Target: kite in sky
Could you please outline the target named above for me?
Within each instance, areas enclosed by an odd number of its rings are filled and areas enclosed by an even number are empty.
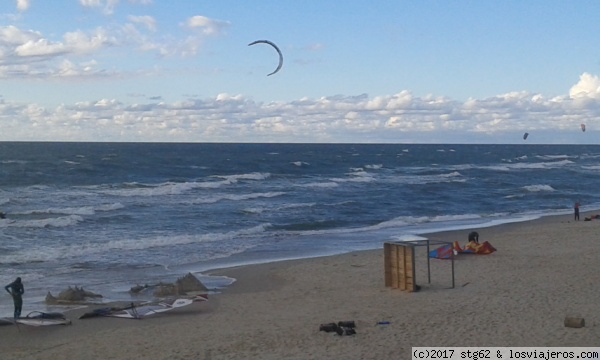
[[[277,68],[272,72],[267,75],[268,76],[272,75],[276,73],[282,68],[283,64],[283,57],[282,53],[276,44],[268,40],[258,40],[251,43],[247,45],[249,46],[260,43],[264,43],[272,46],[277,52],[279,56],[279,62]]]

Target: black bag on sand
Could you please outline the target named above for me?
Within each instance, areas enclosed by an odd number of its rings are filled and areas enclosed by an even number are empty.
[[[325,324],[321,324],[319,328],[319,331],[332,332],[338,332],[339,327],[338,326],[337,324],[333,323],[329,323]]]
[[[345,335],[355,335],[356,333],[357,332],[353,329],[355,328],[345,328]]]
[[[336,324],[340,327],[351,328],[355,328],[355,322],[353,321],[340,321]]]
[[[339,336],[346,335],[352,335],[356,334],[354,329],[355,325],[354,321],[341,321],[337,323],[339,324],[333,323],[320,324],[319,331],[332,332],[336,332]]]

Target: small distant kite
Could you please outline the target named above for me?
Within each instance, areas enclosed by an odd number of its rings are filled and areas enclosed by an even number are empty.
[[[279,62],[277,68],[272,72],[267,75],[268,76],[272,75],[276,73],[282,68],[283,64],[283,57],[282,53],[276,44],[268,40],[259,40],[252,42],[247,46],[255,45],[253,44],[263,43],[271,45],[277,52],[279,56]]]
[[[582,131],[585,132],[586,131],[586,127],[585,124],[582,123],[581,126]]]
[[[525,140],[528,138],[529,134],[530,133],[525,132],[527,133],[524,133],[523,138]]]

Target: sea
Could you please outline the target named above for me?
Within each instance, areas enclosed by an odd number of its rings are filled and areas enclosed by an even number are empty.
[[[424,239],[423,234],[448,230],[467,230],[573,212],[573,204],[580,201],[582,211],[600,210],[600,146],[588,145],[308,144],[193,143],[111,143],[1,142],[0,147],[0,209],[7,217],[0,220],[0,283],[3,287],[19,276],[25,285],[23,313],[48,310],[44,300],[48,292],[55,295],[69,287],[80,287],[103,296],[102,301],[131,301],[129,291],[133,286],[173,281],[191,272],[216,293],[235,280],[208,274],[212,269],[330,255],[370,249],[381,249],[384,242]],[[0,316],[12,316],[12,299],[3,289],[0,293]]]

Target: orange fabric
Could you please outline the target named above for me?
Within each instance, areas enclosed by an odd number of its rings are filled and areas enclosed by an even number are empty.
[[[466,244],[463,250],[463,252],[473,253],[478,254],[490,254],[496,251],[496,249],[487,241],[485,241],[485,242],[478,244],[474,242],[470,242]]]

